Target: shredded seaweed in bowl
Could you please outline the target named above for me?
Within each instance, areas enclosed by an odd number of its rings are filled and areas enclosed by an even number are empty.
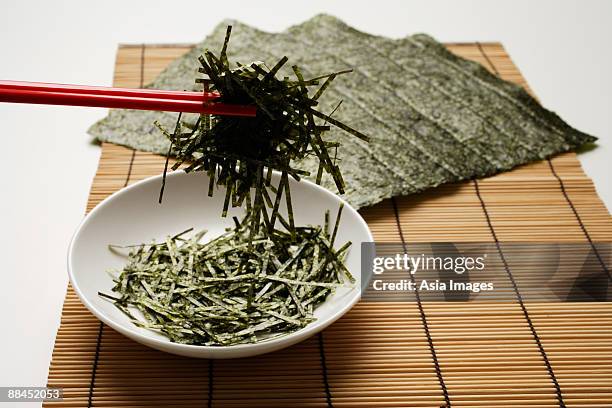
[[[253,235],[250,230],[251,225],[240,221],[234,217],[235,226],[216,238],[201,244],[205,231],[188,236],[192,229],[167,238],[162,242],[155,242],[129,247],[110,246],[113,251],[129,250],[126,265],[114,278],[113,294],[98,293],[102,297],[110,300],[138,326],[160,332],[176,343],[211,346],[226,346],[264,341],[296,331],[315,320],[314,311],[336,288],[354,283],[354,279],[343,263],[352,242],[347,242],[335,250],[334,245],[342,210],[340,206],[332,231],[327,211],[324,226],[311,226],[295,227],[293,233],[278,229],[264,235],[265,227]]]
[[[133,246],[127,256],[127,264],[114,278],[113,294],[98,293],[102,297],[111,301],[138,326],[160,332],[173,342],[196,345],[221,346],[259,342],[296,331],[315,320],[314,311],[337,287],[353,283],[354,279],[344,264],[351,242],[334,249],[343,206],[339,210],[331,232],[329,212],[324,215],[324,226],[297,226],[294,221],[289,176],[297,180],[310,174],[294,165],[310,155],[319,160],[316,182],[320,184],[324,173],[330,175],[340,193],[344,193],[344,182],[336,160],[339,143],[325,140],[325,133],[333,125],[358,138],[368,140],[366,136],[332,117],[342,101],[328,115],[316,109],[319,98],[337,76],[351,71],[345,70],[305,80],[298,66],[291,67],[295,79],[276,77],[289,58],[283,56],[271,69],[261,62],[230,67],[227,51],[231,30],[229,25],[219,57],[208,50],[199,59],[204,77],[195,81],[204,85],[204,91],[219,91],[221,102],[233,104],[254,104],[258,110],[255,117],[231,117],[202,114],[194,121],[184,121],[181,113],[172,132],[155,123],[171,143],[167,155],[175,154],[177,160],[172,169],[183,167],[186,172],[203,171],[209,175],[208,195],[212,196],[217,185],[225,188],[225,196],[221,216],[226,217],[229,207],[244,207],[246,216],[240,221],[234,217],[235,227],[206,243],[199,243],[205,232],[187,236],[191,230],[169,237],[163,242]],[[159,198],[161,204],[169,165],[167,158]],[[277,185],[271,184],[274,169],[281,174]],[[287,211],[287,220],[279,211],[284,198]],[[115,252],[122,248],[110,246]],[[317,87],[313,94],[308,90]]]

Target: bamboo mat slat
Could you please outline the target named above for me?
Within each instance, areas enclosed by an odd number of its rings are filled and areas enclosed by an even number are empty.
[[[608,303],[521,303],[520,282],[516,283],[516,303],[362,302],[320,335],[283,351],[248,359],[212,361],[183,358],[159,352],[132,342],[98,321],[83,307],[69,286],[49,371],[48,386],[64,387],[64,400],[43,405],[70,407],[134,407],[155,406],[236,407],[612,407],[612,306]],[[573,152],[482,180],[444,186],[417,195],[395,198],[361,211],[378,242],[394,242],[612,242],[612,220]],[[87,206],[87,212],[113,192],[136,181],[161,172],[165,160],[159,156],[105,143]],[[190,49],[189,45],[125,45],[118,49],[114,86],[139,87],[150,81],[171,61]],[[499,43],[448,44],[456,54],[480,62],[495,74],[530,88]],[[512,290],[512,271],[508,270],[508,287]]]

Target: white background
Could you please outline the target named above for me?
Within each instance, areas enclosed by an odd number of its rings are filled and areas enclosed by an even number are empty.
[[[269,31],[278,31],[323,12],[336,15],[360,30],[393,37],[400,37],[417,32],[427,32],[442,41],[501,41],[545,106],[557,112],[572,125],[600,138],[599,147],[579,157],[608,207],[612,207],[611,159],[612,145],[612,61],[610,41],[612,37],[612,2],[596,1],[346,1],[269,2],[265,1],[105,1],[96,2],[74,1],[3,1],[0,6],[0,79],[10,79],[98,85],[111,85],[117,43],[176,42],[189,43],[201,40],[223,17],[235,18]],[[83,216],[89,188],[99,156],[99,148],[89,144],[88,126],[106,114],[103,109],[0,104],[2,169],[0,185],[0,386],[18,385],[29,386],[44,385],[67,282],[65,254],[72,233]]]

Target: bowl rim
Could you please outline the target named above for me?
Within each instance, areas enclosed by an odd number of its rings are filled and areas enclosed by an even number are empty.
[[[79,286],[73,264],[74,247],[84,229],[95,215],[118,196],[141,185],[161,181],[163,174],[158,174],[141,180],[117,190],[97,204],[83,219],[79,224],[70,241],[67,253],[67,266],[70,282],[75,292],[85,307],[102,322],[125,335],[137,341],[160,350],[171,348],[176,349],[178,354],[187,355],[193,355],[194,352],[212,355],[216,353],[240,353],[248,350],[251,356],[282,348],[295,344],[308,338],[329,326],[350,310],[360,300],[364,282],[358,285],[356,293],[352,295],[348,302],[336,310],[325,320],[318,319],[302,328],[282,336],[256,343],[249,343],[226,346],[210,346],[175,343],[167,339],[162,339],[147,335],[135,330],[135,326],[128,326],[110,319],[86,297]],[[300,179],[297,183],[304,183],[307,187],[312,188],[344,204],[345,209],[355,214],[359,223],[367,233],[370,242],[375,242],[371,230],[361,215],[344,198],[317,184],[305,179]],[[167,173],[166,178],[167,184],[173,178],[195,173],[180,169]],[[281,173],[274,169],[273,173],[276,177],[280,177]],[[263,349],[258,353],[254,351],[258,348]]]

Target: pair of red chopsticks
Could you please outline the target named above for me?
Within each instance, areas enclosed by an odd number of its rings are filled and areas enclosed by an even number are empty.
[[[0,102],[82,106],[147,110],[200,113],[229,116],[255,116],[257,107],[249,105],[238,105],[214,102],[221,96],[215,92],[174,91],[162,90],[100,87],[17,81],[0,80]]]

